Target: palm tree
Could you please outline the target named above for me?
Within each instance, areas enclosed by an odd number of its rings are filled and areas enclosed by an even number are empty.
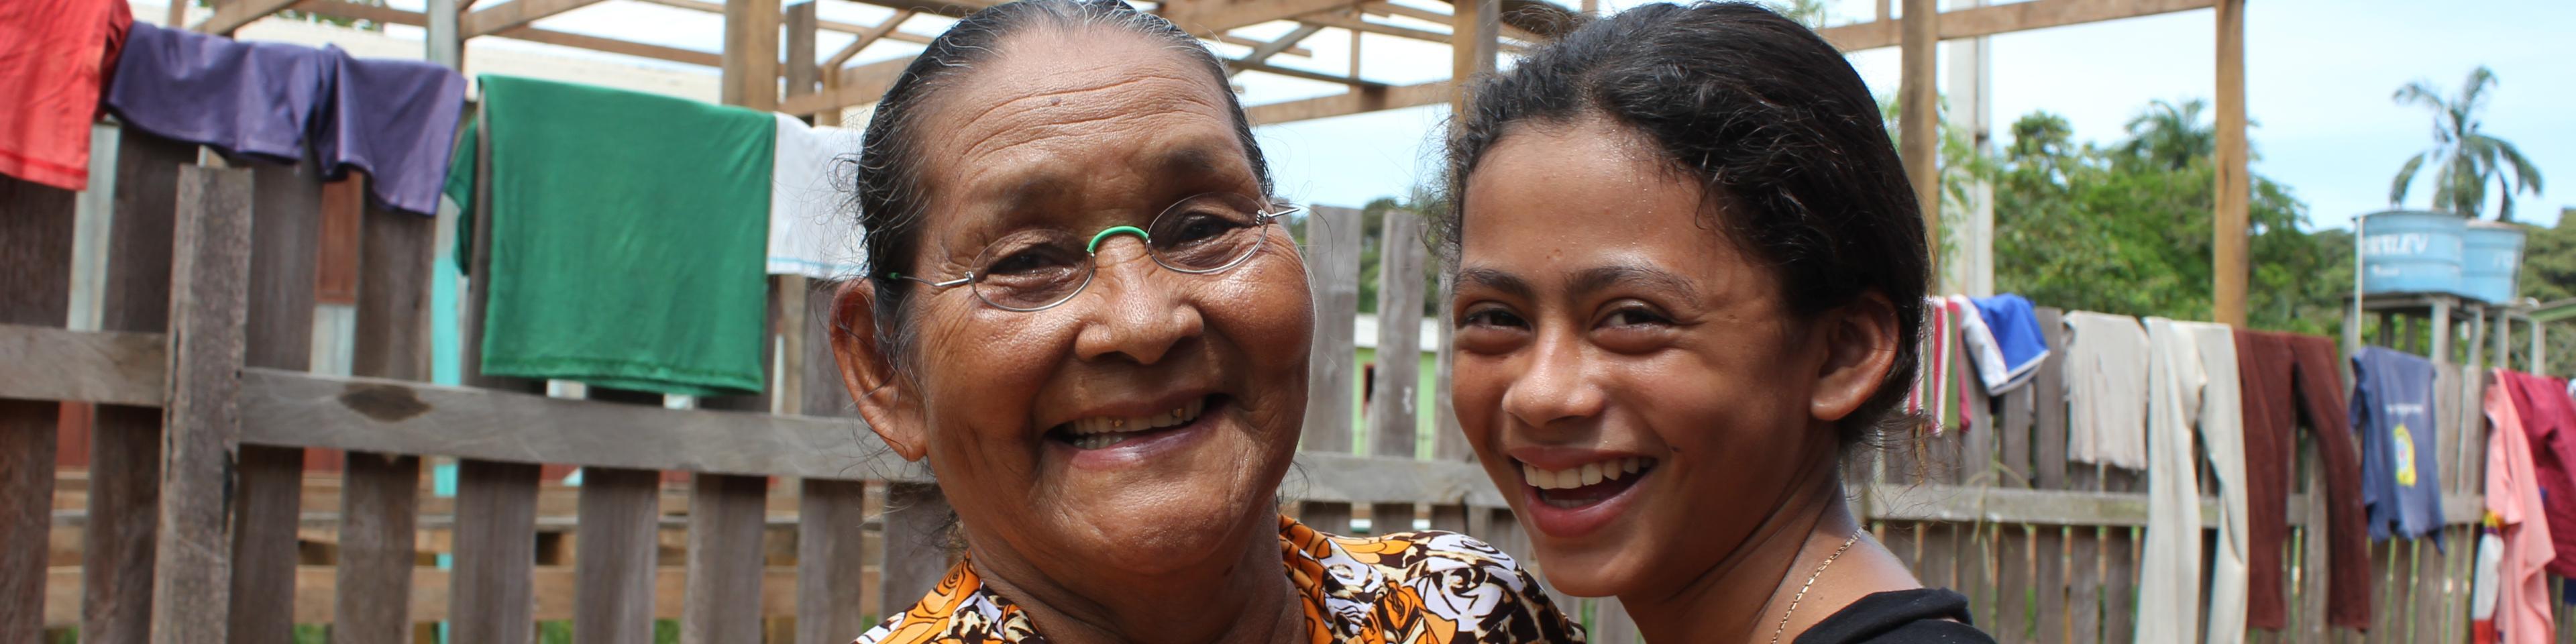
[[[2214,126],[2203,123],[2202,115],[2207,106],[2204,100],[2195,98],[2176,103],[2162,99],[2154,100],[2143,113],[2127,122],[2126,129],[2132,137],[2119,148],[2135,159],[2146,161],[2174,170],[2185,169],[2194,160],[2211,158],[2214,154],[2216,142]]]
[[[2490,182],[2500,189],[2498,221],[2513,221],[2514,192],[2540,193],[2543,181],[2535,167],[2509,142],[2482,133],[2480,118],[2487,89],[2499,83],[2490,69],[2482,65],[2470,73],[2458,97],[2445,99],[2426,81],[2419,80],[2398,89],[2391,98],[2399,104],[2419,104],[2435,112],[2435,146],[2410,158],[2397,173],[2391,185],[2390,206],[2402,203],[2418,171],[2429,161],[2440,165],[2433,178],[2432,208],[2476,219],[2484,207]]]

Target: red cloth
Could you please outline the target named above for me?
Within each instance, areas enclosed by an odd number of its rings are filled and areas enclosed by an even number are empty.
[[[0,3],[0,47],[0,86],[14,89],[0,101],[0,173],[69,191],[86,188],[90,141],[89,127],[97,118],[101,90],[133,19],[125,0],[8,0]]]
[[[2351,432],[2334,342],[2324,337],[2240,330],[2235,333],[2243,413],[2249,514],[2249,587],[2247,620],[2250,627],[2280,630],[2288,626],[2282,559],[2287,535],[2288,494],[2295,486],[2296,430],[2305,425],[2318,442],[2326,503],[2327,572],[2327,618],[2330,625],[2367,631],[2372,619],[2372,573],[2361,488],[2359,449]]]
[[[2576,577],[2576,474],[2571,474],[2571,467],[2576,467],[2576,402],[2571,402],[2564,380],[2514,372],[2499,372],[2499,384],[2508,387],[2529,441],[2546,512],[2546,524],[2550,530],[2557,555],[2547,568],[2550,573],[2562,577]]]

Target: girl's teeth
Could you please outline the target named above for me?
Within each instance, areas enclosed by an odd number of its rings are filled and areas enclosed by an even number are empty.
[[[1614,460],[1590,463],[1580,467],[1559,471],[1545,470],[1526,463],[1522,464],[1522,473],[1527,484],[1540,489],[1570,489],[1633,477],[1652,464],[1652,460],[1641,457],[1628,457]]]
[[[1078,419],[1069,424],[1067,431],[1074,436],[1073,445],[1083,449],[1092,449],[1113,444],[1121,440],[1121,434],[1182,425],[1195,420],[1204,409],[1204,401],[1194,400],[1176,409],[1143,417],[1129,418],[1095,417]]]
[[[1602,469],[1599,463],[1586,464],[1582,469],[1582,484],[1586,486],[1601,483],[1604,479]]]

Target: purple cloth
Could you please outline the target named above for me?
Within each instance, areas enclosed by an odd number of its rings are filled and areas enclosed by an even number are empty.
[[[452,70],[426,62],[380,59],[359,59],[335,48],[328,49],[333,71],[330,88],[314,132],[314,149],[326,176],[337,179],[353,167],[369,174],[369,195],[380,205],[395,210],[433,216],[445,181],[466,90],[464,78]]]
[[[108,105],[126,125],[169,139],[210,146],[229,156],[247,156],[292,163],[303,158],[305,138],[331,71],[324,51],[296,45],[240,42],[227,38],[161,27],[137,21],[132,27],[107,98]]]

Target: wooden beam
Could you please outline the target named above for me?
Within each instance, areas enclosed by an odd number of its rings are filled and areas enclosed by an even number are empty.
[[[1241,27],[1328,11],[1355,8],[1359,0],[1185,0],[1163,4],[1157,12],[1190,33],[1203,35],[1223,33]]]
[[[204,33],[229,36],[241,27],[259,19],[266,17],[293,4],[296,0],[225,0],[213,3],[213,14],[204,21],[194,26],[194,30]],[[183,0],[171,0],[174,4]]]
[[[1373,33],[1429,42],[1448,44],[1451,40],[1449,34],[1367,21],[1356,15],[1340,13],[1319,13],[1296,18],[1300,22],[1306,24],[1340,28],[1355,32]]]
[[[1241,61],[1249,63],[1264,63],[1271,57],[1296,47],[1297,44],[1321,31],[1324,27],[1320,25],[1310,24],[1301,24],[1290,32],[1274,40],[1258,43]]]
[[[1276,66],[1252,61],[1230,59],[1225,61],[1230,72],[1252,71],[1308,80],[1342,84],[1358,87],[1385,88],[1384,84],[1351,77],[1328,74],[1306,70]]]
[[[1939,13],[1938,32],[1940,40],[1960,39],[2091,23],[2213,7],[2218,0],[2032,0],[1956,10]],[[1897,21],[1882,19],[1821,29],[1816,32],[1844,52],[1899,46],[1901,38]]]
[[[298,11],[332,17],[365,20],[382,24],[394,24],[423,27],[427,26],[427,13],[408,11],[382,6],[362,4],[337,0],[300,0],[289,8]]]
[[[2213,223],[2213,320],[2238,327],[2246,325],[2249,274],[2248,231],[2250,188],[2248,161],[2245,59],[2244,0],[2219,0],[2216,13],[2216,127],[2215,208]],[[2534,331],[2534,370],[2546,365],[2540,361],[2539,334]],[[2435,338],[2448,338],[2449,328],[2446,324],[2435,329]],[[2447,361],[2447,352],[2436,352],[2436,360]]]
[[[620,54],[711,67],[722,67],[722,58],[720,54],[565,32],[561,32],[528,27],[519,27],[491,35],[499,37],[586,49],[608,53]]]
[[[0,389],[0,398],[54,400],[154,407],[161,406],[167,393],[163,378],[167,368],[166,336],[155,333],[73,331],[57,327],[0,325],[0,366]]]
[[[1942,228],[1940,220],[1938,161],[1939,147],[1935,58],[1938,15],[1935,0],[1904,0],[1903,30],[1904,34],[1901,67],[1899,134],[1901,159],[1917,200],[1935,270],[1939,274],[1938,242]]]
[[[1259,48],[1274,42],[1228,34],[1219,34],[1213,40],[1223,43],[1247,47]],[[1300,57],[1312,57],[1313,51],[1304,47],[1292,45],[1277,52]]]
[[[462,18],[459,29],[465,38],[494,34],[514,28],[528,25],[538,20],[597,3],[602,0],[515,0],[498,6],[472,12]]]
[[[808,115],[845,107],[874,103],[880,99],[886,90],[912,61],[911,59],[894,59],[840,70],[837,75],[828,75],[826,92],[790,98],[779,105],[777,111],[793,115]]]
[[[1246,109],[1246,114],[1255,125],[1265,125],[1350,115],[1376,111],[1441,104],[1451,99],[1449,81],[1443,80],[1420,84],[1382,87],[1358,87],[1341,94],[1253,106]]]
[[[1405,17],[1440,24],[1455,24],[1454,13],[1445,13],[1427,10],[1380,0],[1367,2],[1361,6],[1361,11],[1368,15]],[[1528,42],[1539,42],[1550,38],[1503,20],[1498,26],[1500,36]],[[1497,7],[1493,12],[1498,19],[1503,18],[1504,9]],[[1555,7],[1551,4],[1539,3],[1544,6]]]
[[[908,10],[898,10],[885,20],[861,33],[857,33],[854,41],[837,52],[821,65],[822,74],[827,77],[837,75],[839,71],[850,59],[875,42],[898,33],[901,24],[918,14]]]
[[[573,619],[577,597],[581,590],[572,566],[549,566],[532,568],[533,598],[531,612],[533,621],[559,621]],[[298,623],[316,624],[329,623],[338,607],[336,574],[333,566],[312,565],[297,567],[293,613]],[[425,566],[414,569],[408,597],[391,597],[380,600],[407,603],[407,613],[420,622],[448,621],[451,617],[449,591],[455,572]],[[78,606],[84,576],[78,568],[60,567],[50,570],[44,582],[46,605],[44,618],[47,629],[79,626]],[[800,573],[797,566],[777,566],[764,569],[758,594],[764,618],[797,617],[792,596]],[[662,566],[654,569],[652,616],[657,619],[678,619],[684,617],[686,598],[686,573],[682,567]],[[831,607],[855,620],[861,613],[853,604]]]
[[[785,93],[792,96],[812,93],[818,89],[822,68],[815,62],[818,51],[817,0],[804,0],[787,6],[784,19],[785,61],[780,72],[785,80]]]

